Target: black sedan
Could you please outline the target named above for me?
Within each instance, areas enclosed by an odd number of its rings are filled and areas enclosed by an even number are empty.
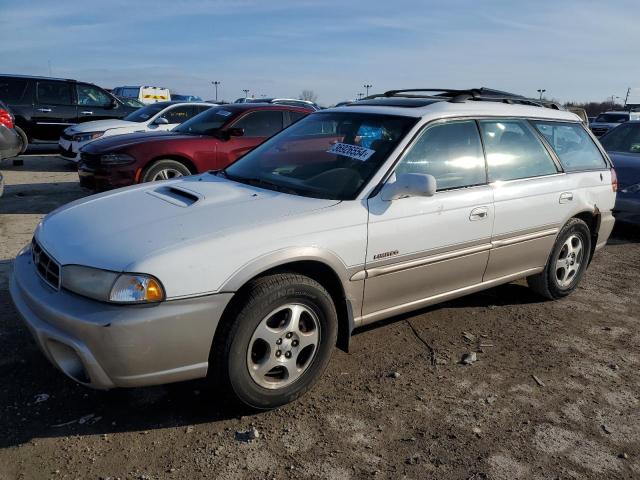
[[[640,121],[629,121],[619,126],[600,138],[600,142],[608,153],[614,165],[617,175],[619,185],[614,212],[617,221],[636,225],[640,225]]]

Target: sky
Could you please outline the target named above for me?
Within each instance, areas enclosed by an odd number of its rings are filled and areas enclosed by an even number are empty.
[[[26,1],[0,0],[0,73],[49,75],[86,81],[110,88],[125,85],[162,85],[178,93],[214,98],[213,80],[220,81],[219,98],[229,101],[244,96],[243,89],[250,89],[250,96],[298,97],[303,89],[314,90],[320,104],[329,105],[365,93],[364,84],[372,84],[371,93],[400,88],[467,88],[484,86],[536,97],[538,89],[546,89],[545,96],[561,101],[603,101],[613,95],[624,98],[628,87],[640,87],[640,5],[637,0],[535,0],[451,0],[443,1],[413,0],[209,0],[195,1],[173,0],[30,0]]]

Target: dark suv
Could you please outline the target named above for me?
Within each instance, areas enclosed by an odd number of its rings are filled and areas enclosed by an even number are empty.
[[[74,80],[0,74],[0,99],[10,107],[15,117],[16,131],[22,136],[25,150],[27,144],[33,142],[57,142],[64,129],[71,125],[86,121],[115,118],[121,118],[137,109],[127,105],[105,90],[95,85]]]

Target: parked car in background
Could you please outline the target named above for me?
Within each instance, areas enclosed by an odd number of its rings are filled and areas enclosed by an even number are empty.
[[[608,112],[604,112],[598,115],[595,119],[589,126],[594,135],[598,137],[602,136],[610,130],[617,127],[621,124],[630,120],[629,112],[619,111],[612,111]]]
[[[312,110],[282,105],[234,104],[213,107],[176,127],[171,132],[132,134],[95,140],[82,149],[78,172],[82,186],[96,190],[102,190],[145,182],[168,179],[225,167],[274,134],[308,114]]]
[[[122,118],[135,110],[102,88],[92,84],[65,79],[0,74],[0,100],[4,101],[11,109],[15,117],[16,131],[21,135],[25,146],[33,142],[56,142],[64,130],[69,126],[88,121],[115,118]]]
[[[305,108],[309,108],[315,111],[320,110],[319,106],[313,102],[304,100],[283,98],[247,98],[245,99],[240,99],[236,100],[236,103],[265,103],[285,105],[297,106]]]
[[[209,376],[218,394],[230,396],[255,409],[269,409],[292,401],[310,389],[327,367],[335,345],[346,346],[354,328],[524,278],[535,293],[548,300],[564,298],[577,289],[595,252],[605,245],[614,225],[615,182],[609,160],[575,114],[519,102],[515,97],[485,96],[483,89],[444,91],[438,96],[396,90],[349,106],[312,113],[222,170],[81,199],[46,216],[37,228],[32,241],[16,257],[9,288],[16,307],[49,360],[72,379],[95,388],[151,385]],[[220,130],[220,108],[200,114],[207,122],[190,121],[197,136],[205,126]],[[362,131],[375,132],[375,139],[362,145]]]
[[[144,104],[150,104],[162,101],[168,101],[172,100],[169,89],[163,87],[147,86],[124,86],[122,87],[117,87],[112,90],[113,94],[119,97],[131,98],[139,101]]]
[[[148,105],[133,112],[122,119],[102,120],[84,123],[69,127],[62,134],[59,140],[59,149],[62,156],[77,163],[80,157],[80,149],[90,142],[102,137],[132,133],[168,131],[187,120],[214,106],[208,103],[182,102],[172,102],[160,102]]]
[[[634,224],[640,226],[640,120],[626,122],[600,138],[600,142],[608,153],[616,170],[618,182],[618,192],[614,212],[616,219],[621,222]]]
[[[22,137],[17,132],[15,126],[15,119],[11,111],[7,105],[0,101],[0,160],[16,156],[22,152],[24,146]]]
[[[172,94],[171,96],[172,100],[178,101],[191,102],[202,102],[203,100],[202,98],[198,96],[190,95]]]
[[[123,97],[116,97],[120,100],[126,105],[132,107],[136,108],[140,108],[145,106],[146,105],[136,99]]]

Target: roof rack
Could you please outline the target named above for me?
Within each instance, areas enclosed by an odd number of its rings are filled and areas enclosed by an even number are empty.
[[[517,94],[481,87],[482,88],[464,89],[449,89],[425,88],[390,90],[380,94],[376,94],[364,98],[367,99],[400,97],[407,98],[420,98],[441,99],[453,103],[463,103],[467,101],[489,101],[536,106],[557,109],[560,109],[556,103],[528,98]],[[432,94],[429,92],[439,92]],[[423,92],[428,94],[419,94]]]

